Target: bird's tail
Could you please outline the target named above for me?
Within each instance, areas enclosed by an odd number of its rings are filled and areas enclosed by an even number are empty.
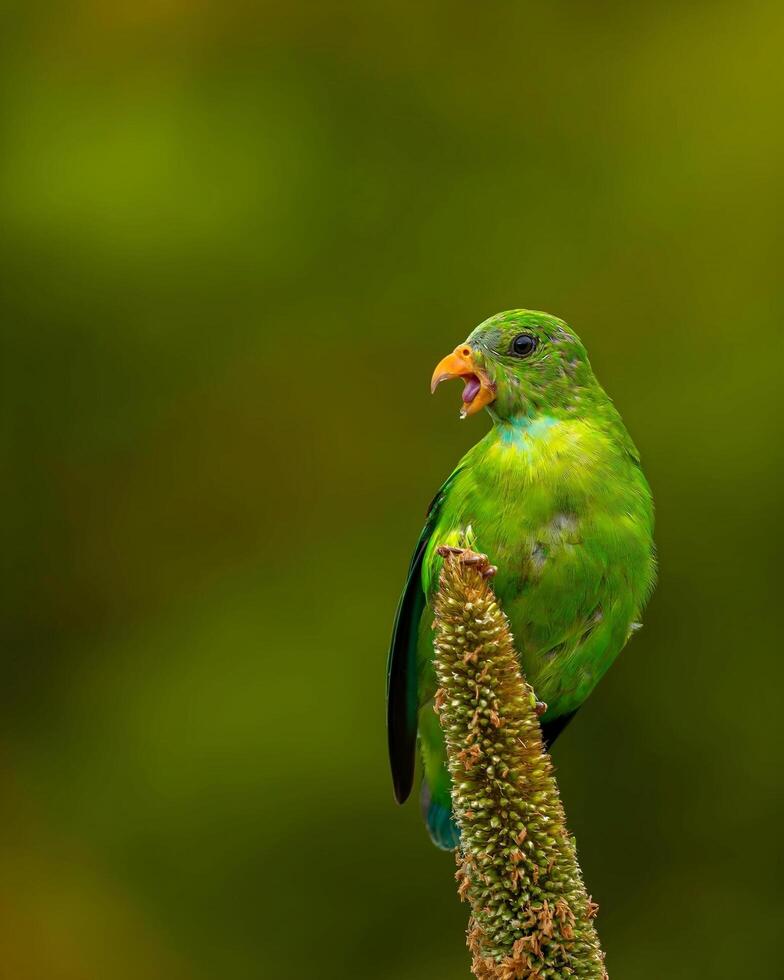
[[[565,714],[561,715],[551,720],[543,720],[541,724],[542,737],[545,750],[549,751],[554,742],[575,716],[579,708]]]
[[[460,838],[460,833],[452,814],[451,798],[449,793],[442,799],[432,794],[427,782],[423,779],[421,793],[421,803],[423,815],[430,835],[433,842],[438,848],[445,850],[453,850],[459,846]]]

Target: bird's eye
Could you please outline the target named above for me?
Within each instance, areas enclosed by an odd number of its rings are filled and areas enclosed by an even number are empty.
[[[537,341],[535,337],[529,334],[519,334],[513,341],[511,347],[511,352],[514,356],[521,357],[527,357],[536,349]]]

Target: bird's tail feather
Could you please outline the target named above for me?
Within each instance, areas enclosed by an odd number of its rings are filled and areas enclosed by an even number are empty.
[[[448,794],[443,800],[433,796],[427,783],[423,779],[421,795],[421,805],[424,818],[433,843],[442,850],[453,850],[459,846],[460,838],[460,833],[452,815],[451,800]]]

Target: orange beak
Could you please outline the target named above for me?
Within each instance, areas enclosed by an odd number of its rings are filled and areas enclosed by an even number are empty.
[[[471,348],[467,344],[457,346],[455,351],[446,357],[436,366],[431,383],[431,392],[433,392],[441,382],[455,378],[462,378],[465,382],[463,393],[463,404],[460,414],[461,419],[474,414],[494,401],[496,394],[495,387],[483,369],[479,368],[475,362]]]

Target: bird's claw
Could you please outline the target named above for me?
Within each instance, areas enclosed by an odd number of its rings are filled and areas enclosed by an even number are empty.
[[[488,557],[486,555],[474,552],[469,549],[447,546],[439,546],[437,549],[437,554],[443,558],[452,557],[458,558],[462,564],[475,567],[479,571],[483,578],[492,578],[497,572],[497,567],[490,564]]]
[[[538,717],[540,717],[546,712],[548,707],[546,703],[538,700],[535,700],[535,711]]]

